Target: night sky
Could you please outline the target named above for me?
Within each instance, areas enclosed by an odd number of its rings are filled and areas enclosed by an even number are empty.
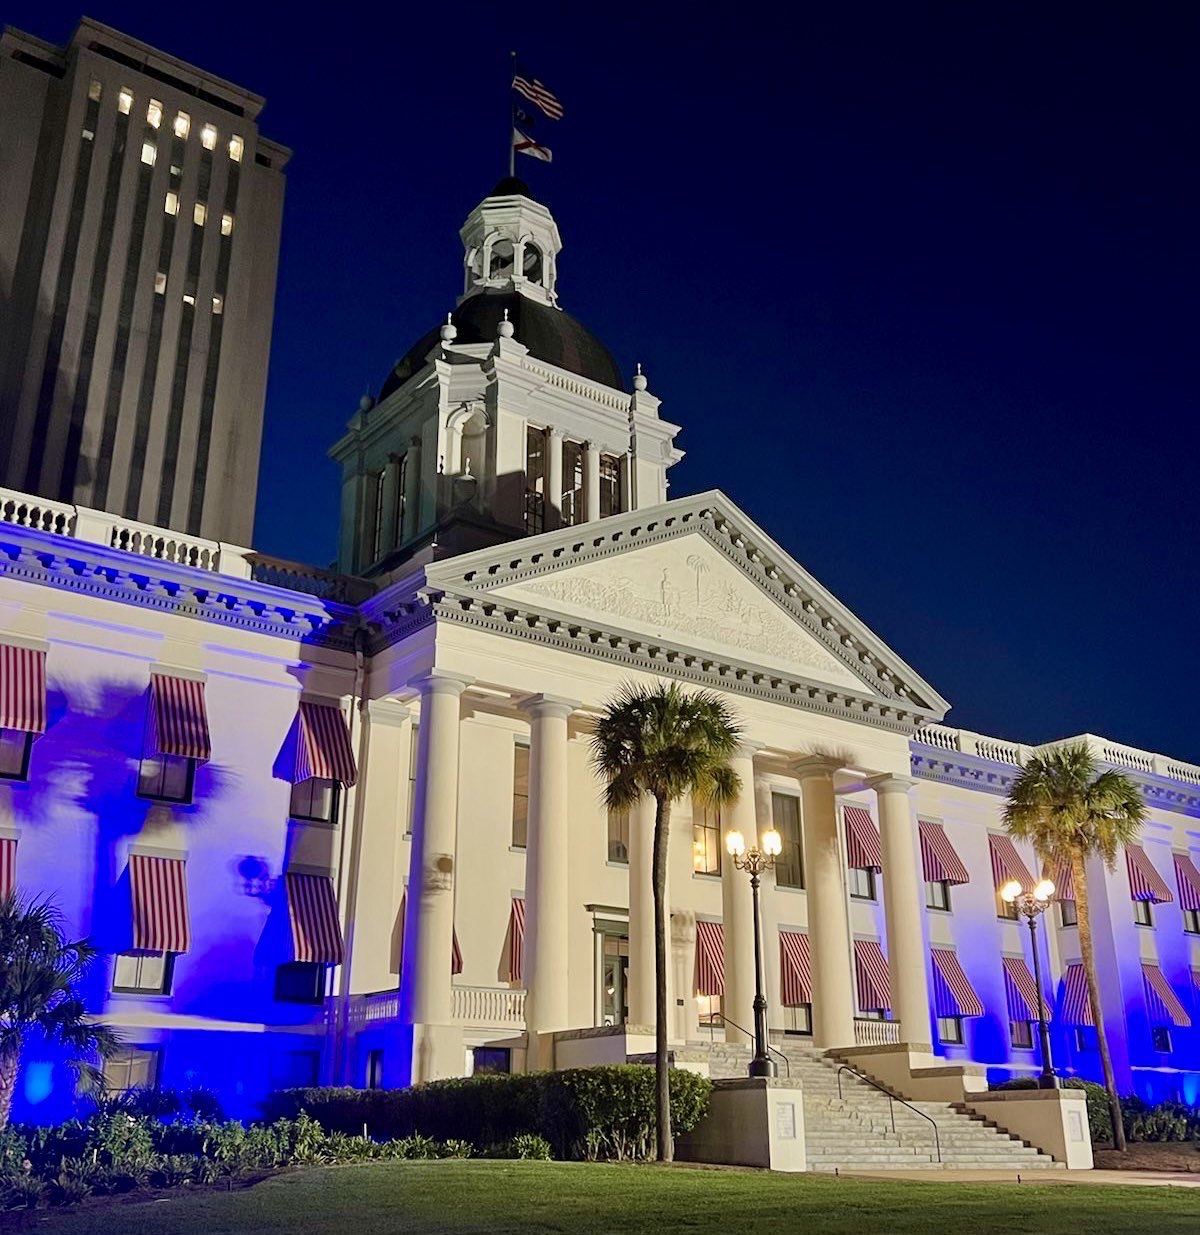
[[[607,342],[627,373],[641,360],[688,457],[670,473],[674,496],[719,486],[951,701],[950,724],[1031,742],[1088,731],[1197,762],[1197,470],[1198,104],[1200,8],[1165,4],[847,4],[769,14],[767,6],[725,6],[720,22],[695,5],[437,4],[305,9],[271,5],[91,4],[90,15],[267,97],[263,133],[292,147],[255,547],[319,564],[334,556],[337,474],[325,455],[366,389],[377,390],[393,361],[452,308],[462,280],[458,226],[506,169],[509,49],[560,96],[568,115],[540,132],[556,153],[550,168],[524,158],[520,171],[554,211],[564,237],[560,302]],[[79,11],[59,0],[9,0],[0,19],[59,42],[68,39]]]

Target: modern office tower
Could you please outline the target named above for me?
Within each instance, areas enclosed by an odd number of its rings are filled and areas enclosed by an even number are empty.
[[[260,136],[256,122],[264,99],[91,20],[83,19],[68,46],[58,47],[11,28],[0,35],[0,482],[11,488],[222,541],[248,545],[252,531],[288,150]]]

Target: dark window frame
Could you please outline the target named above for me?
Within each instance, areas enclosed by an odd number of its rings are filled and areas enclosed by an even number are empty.
[[[1140,899],[1134,901],[1134,922],[1136,926],[1150,928],[1154,926],[1152,902]]]
[[[192,804],[194,800],[195,776],[197,760],[184,756],[164,754],[143,756],[139,764],[137,796],[148,800],[161,801],[176,804]],[[182,793],[178,796],[165,792],[164,786],[169,768],[179,768],[186,764],[186,783]],[[148,780],[146,765],[152,761],[159,761],[162,766],[157,778],[157,791],[151,791],[146,787]]]
[[[1010,1019],[1009,1026],[1010,1045],[1013,1049],[1032,1050],[1034,1045],[1033,1023],[1027,1020],[1014,1021]]]
[[[33,739],[33,732],[11,729],[1,729],[0,736],[4,741],[0,744],[0,752],[16,751],[17,741],[7,735],[23,734],[24,739],[19,767],[15,761],[7,762],[0,759],[0,780],[19,782],[28,782]]]
[[[925,908],[942,912],[952,912],[952,905],[951,884],[945,880],[925,880]]]
[[[960,1016],[948,1016],[946,1017],[937,1017],[937,1034],[939,1042],[948,1045],[964,1045],[965,1039],[964,1018]],[[949,1036],[943,1031],[943,1027],[948,1027],[950,1031]]]
[[[275,974],[274,997],[275,1002],[314,1005],[324,1004],[326,996],[325,991],[329,966],[319,962],[291,961],[278,965]],[[302,984],[301,977],[311,979],[311,994],[306,983]]]
[[[336,824],[338,816],[342,786],[339,781],[317,777],[312,777],[293,783],[289,803],[289,817],[298,821],[325,824]],[[330,787],[329,812],[327,816],[305,812],[297,807],[297,793],[301,792],[301,786],[311,786],[314,781]],[[310,787],[309,792],[309,810],[311,811],[312,792]]]
[[[1151,1026],[1151,1038],[1152,1048],[1156,1053],[1169,1054],[1173,1052],[1173,1043],[1169,1026]]]
[[[869,867],[849,867],[848,872],[848,878],[849,894],[851,899],[867,902],[874,902],[878,900],[876,871]],[[864,880],[867,891],[863,892],[856,889],[856,879]]]
[[[115,994],[132,994],[170,996],[173,992],[173,985],[176,953],[168,951],[164,952],[130,950],[125,952],[117,953],[114,959],[113,978],[111,992]],[[158,986],[148,985],[117,985],[117,969],[121,957],[133,957],[139,959],[151,956],[163,956],[162,980]]]

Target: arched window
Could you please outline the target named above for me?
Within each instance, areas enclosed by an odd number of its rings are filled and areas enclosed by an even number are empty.
[[[543,280],[543,259],[541,251],[536,245],[527,242],[524,247],[523,254],[523,275],[527,281],[540,285]]]
[[[491,251],[489,278],[502,278],[511,277],[513,271],[514,257],[514,246],[511,240],[501,239],[494,244]]]

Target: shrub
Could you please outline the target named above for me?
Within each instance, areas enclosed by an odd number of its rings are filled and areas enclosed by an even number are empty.
[[[1085,1094],[1090,1137],[1093,1143],[1110,1141],[1113,1134],[1107,1092],[1102,1085],[1075,1076],[1062,1081],[1062,1087],[1083,1090]],[[1038,1088],[1037,1079],[1029,1077],[1019,1077],[991,1086],[994,1090],[1025,1090]],[[1122,1099],[1123,1104],[1132,1099]]]
[[[473,1157],[474,1147],[470,1141],[452,1138],[441,1143],[438,1148],[438,1157],[448,1159],[463,1159]]]
[[[504,1147],[505,1151],[502,1156],[506,1158],[529,1160],[550,1160],[552,1156],[551,1145],[545,1138],[537,1134],[524,1133],[510,1139]]]
[[[1123,1121],[1128,1140],[1146,1142],[1181,1142],[1200,1139],[1200,1109],[1175,1101],[1164,1101],[1152,1107],[1137,1097],[1122,1100]]]
[[[0,1197],[5,1208],[36,1208],[45,1197],[45,1185],[35,1174],[18,1172],[7,1176],[0,1183]]]

